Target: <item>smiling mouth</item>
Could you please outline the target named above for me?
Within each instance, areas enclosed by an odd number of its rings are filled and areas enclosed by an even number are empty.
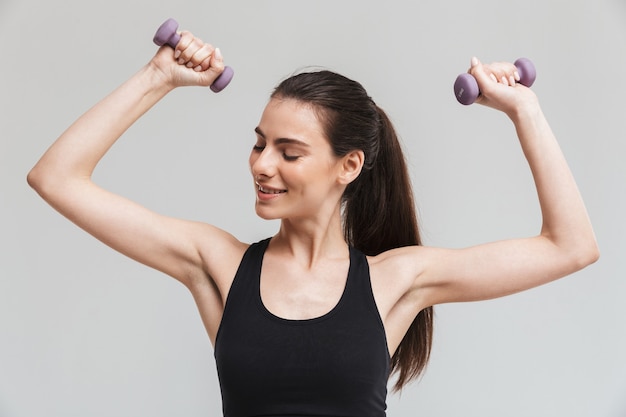
[[[277,194],[286,193],[286,190],[280,190],[276,189],[266,188],[261,185],[257,183],[257,188],[259,192],[266,194]]]

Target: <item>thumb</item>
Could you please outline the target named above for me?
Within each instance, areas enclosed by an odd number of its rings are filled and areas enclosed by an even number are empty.
[[[222,54],[220,48],[216,48],[211,56],[210,61],[209,67],[205,73],[213,80],[214,80],[221,75],[225,68]]]
[[[480,94],[476,102],[490,106],[492,99],[495,99],[501,95],[506,91],[506,87],[502,84],[498,82],[496,75],[489,68],[485,67],[479,59],[474,56],[471,61],[471,66],[468,72],[475,78],[479,88]]]
[[[470,68],[468,72],[470,74],[475,78],[479,86],[480,91],[484,91],[484,86],[491,82],[498,81],[492,76],[490,77],[485,70],[481,61],[477,57],[473,57],[471,60]]]

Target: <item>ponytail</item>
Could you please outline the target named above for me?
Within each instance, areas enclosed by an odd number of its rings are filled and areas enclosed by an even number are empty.
[[[335,154],[341,157],[354,150],[362,150],[366,156],[362,171],[357,179],[348,185],[342,198],[344,236],[348,244],[371,256],[395,248],[421,244],[411,185],[405,159],[393,125],[383,110],[376,105],[359,83],[329,71],[318,71],[293,75],[280,83],[271,95],[275,98],[295,99],[314,106]],[[399,374],[393,390],[398,390],[422,373],[429,359],[432,344],[433,322],[433,307],[428,307],[417,315],[391,359],[391,374]]]
[[[379,118],[379,145],[378,154],[371,168],[363,171],[358,179],[349,185],[344,196],[344,232],[347,242],[371,257],[394,248],[421,244],[411,184],[406,164],[399,140],[391,122],[383,110],[377,107]],[[433,325],[433,307],[428,307],[417,315],[391,359],[391,374],[399,374],[393,389],[397,391],[421,374],[429,360],[432,343]]]

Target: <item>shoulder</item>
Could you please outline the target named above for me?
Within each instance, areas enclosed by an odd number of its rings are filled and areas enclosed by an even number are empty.
[[[368,258],[373,292],[388,296],[393,306],[400,301],[408,303],[419,310],[439,303],[442,299],[446,299],[452,279],[461,279],[468,263],[461,255],[468,251],[425,246],[419,245],[396,248]]]
[[[386,275],[391,274],[400,278],[410,280],[414,279],[422,273],[428,263],[430,248],[422,246],[407,246],[389,250],[381,253],[375,256],[368,256],[367,259],[370,266],[370,270],[375,273],[381,273]]]

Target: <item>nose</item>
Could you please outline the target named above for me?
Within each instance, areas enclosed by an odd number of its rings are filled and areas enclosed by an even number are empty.
[[[260,150],[253,150],[250,156],[249,160],[251,172],[255,179],[260,178],[270,178],[275,175],[276,169],[275,158],[271,150],[267,148]]]

